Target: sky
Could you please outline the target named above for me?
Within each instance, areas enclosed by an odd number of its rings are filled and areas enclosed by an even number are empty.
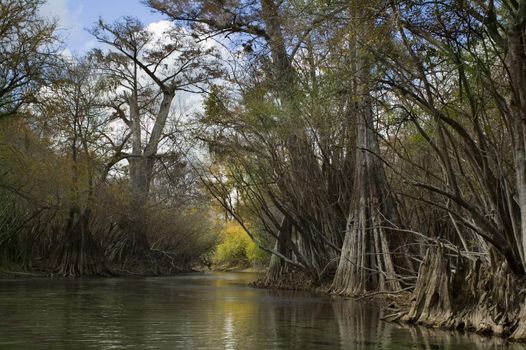
[[[59,26],[59,33],[64,44],[63,54],[81,56],[87,53],[91,48],[103,46],[85,29],[91,29],[100,17],[110,23],[124,16],[135,16],[155,35],[161,35],[169,27],[171,22],[166,20],[165,16],[154,12],[144,4],[142,0],[47,0],[47,2],[41,9],[41,16],[57,19]],[[177,114],[190,114],[195,112],[202,111],[202,96],[181,91],[177,95],[172,106]]]
[[[64,41],[65,51],[74,54],[84,54],[92,48],[98,45],[96,41],[86,30],[92,27],[95,22],[101,17],[108,22],[112,22],[122,16],[134,16],[140,19],[146,25],[166,19],[160,14],[154,13],[139,0],[48,0],[41,10],[43,16],[54,18],[59,20],[60,34]]]

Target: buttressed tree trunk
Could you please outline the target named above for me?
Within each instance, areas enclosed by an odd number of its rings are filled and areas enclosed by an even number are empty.
[[[70,212],[65,231],[65,236],[58,250],[56,264],[57,268],[57,272],[60,276],[67,277],[92,276],[110,275],[109,271],[105,263],[104,256],[100,247],[94,239],[89,227],[89,222],[91,215],[90,209],[86,209],[82,212],[77,208],[73,208]]]
[[[81,205],[80,174],[79,152],[78,139],[82,137],[82,133],[78,126],[80,117],[77,112],[74,116],[74,131],[71,148],[72,172],[72,186],[70,190],[72,201],[70,205],[69,214],[65,228],[64,237],[61,241],[55,253],[55,266],[59,275],[65,277],[94,276],[109,275],[109,271],[106,265],[103,253],[101,248],[94,238],[90,229],[91,209],[93,202],[93,197],[94,187],[89,158],[88,146],[85,138],[79,141],[84,148],[85,158],[86,156],[88,166],[87,197],[84,205]]]
[[[77,153],[76,146],[73,146],[73,184],[72,197],[75,198],[71,205],[64,233],[64,237],[61,241],[55,254],[55,266],[59,275],[65,277],[95,276],[110,275],[110,272],[106,264],[103,252],[100,246],[94,237],[90,229],[91,209],[93,201],[93,182],[91,176],[88,182],[88,196],[84,209],[78,202],[78,198],[76,198],[79,194],[78,184]]]
[[[354,1],[350,5],[351,18],[349,43],[353,78],[351,84],[351,92],[354,105],[357,134],[356,139],[356,151],[354,181],[352,196],[345,237],[339,263],[331,289],[335,293],[349,295],[359,295],[371,291],[395,291],[400,289],[401,285],[396,272],[391,250],[393,243],[393,231],[388,229],[400,224],[399,215],[393,199],[388,191],[383,166],[379,158],[380,147],[375,129],[370,84],[371,59],[366,49],[361,48],[359,42],[366,40],[374,32],[361,3]]]
[[[281,101],[283,114],[282,122],[287,132],[285,143],[288,151],[291,172],[288,176],[289,181],[282,181],[281,185],[287,187],[288,191],[298,194],[297,198],[292,199],[302,215],[307,209],[310,201],[316,202],[320,196],[327,196],[326,192],[314,190],[324,188],[324,182],[321,168],[305,130],[305,126],[302,120],[296,94],[298,90],[296,86],[294,69],[291,60],[286,50],[284,37],[281,28],[281,17],[275,0],[261,0],[261,16],[265,26],[271,51],[274,71],[275,90]],[[321,253],[324,243],[322,242],[318,254],[310,253],[313,234],[307,229],[295,225],[294,229],[297,239],[287,231],[280,230],[279,235],[286,234],[290,244],[294,244],[296,253],[302,256],[296,256],[306,267],[313,278],[317,279],[324,268],[331,259],[327,251]],[[314,208],[314,212],[304,213],[312,217],[319,216]],[[329,236],[327,240],[334,240]],[[329,234],[325,232],[321,234]]]
[[[511,109],[513,114],[511,123],[513,136],[515,165],[518,194],[518,201],[520,208],[520,223],[521,225],[523,260],[526,255],[526,55],[524,51],[525,45],[525,40],[524,38],[526,26],[522,13],[508,31],[508,53],[510,77],[512,88]],[[523,0],[521,2],[521,8],[526,6]],[[526,260],[522,263],[526,268]]]
[[[396,272],[391,252],[389,232],[386,228],[399,222],[398,215],[394,203],[385,186],[385,177],[384,170],[376,154],[379,150],[377,136],[373,128],[371,98],[366,95],[362,98],[360,111],[362,115],[358,117],[357,126],[357,136],[356,165],[354,177],[354,188],[350,211],[340,260],[332,286],[332,292],[348,295],[358,295],[371,291],[394,291],[401,288]]]
[[[288,264],[276,255],[272,255],[265,279],[265,284],[269,286],[277,286],[286,284],[283,278],[287,276],[289,267]],[[278,252],[287,258],[292,260],[292,253],[290,245],[291,244],[292,224],[288,218],[284,217],[278,234],[278,240],[276,241],[274,250]]]

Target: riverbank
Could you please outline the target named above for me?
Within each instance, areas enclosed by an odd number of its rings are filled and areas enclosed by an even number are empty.
[[[4,267],[0,267],[0,279],[23,278],[36,278],[49,279],[64,278],[74,280],[80,278],[103,278],[126,277],[130,277],[135,276],[140,277],[173,276],[186,273],[198,272],[202,270],[187,266],[168,266],[153,268],[147,265],[134,265],[126,266],[114,264],[115,265],[108,264],[104,274],[93,275],[65,276],[59,273],[57,273],[55,269],[43,267],[44,268],[24,268],[13,266],[9,268]]]
[[[266,272],[266,268],[259,266],[250,266],[242,264],[232,265],[217,265],[209,266],[199,263],[194,264],[177,265],[157,266],[155,269],[147,265],[139,265],[135,264],[128,267],[114,264],[108,266],[108,274],[93,276],[79,276],[72,279],[87,277],[112,278],[115,277],[150,277],[177,276],[182,274],[195,273],[231,272],[234,273],[250,273],[263,274]],[[56,273],[52,268],[34,268],[30,269],[19,267],[14,267],[8,268],[4,267],[0,267],[0,279],[25,278],[69,278]]]

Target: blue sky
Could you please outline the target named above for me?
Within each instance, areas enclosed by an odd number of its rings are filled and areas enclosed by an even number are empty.
[[[123,16],[134,16],[139,18],[144,24],[148,24],[159,21],[164,19],[162,15],[154,13],[139,0],[48,0],[41,12],[43,16],[56,18],[59,22],[60,30],[59,32],[64,41],[66,49],[71,53],[82,54],[86,52],[97,45],[96,40],[84,29],[91,28],[100,16],[106,21],[111,22]]]

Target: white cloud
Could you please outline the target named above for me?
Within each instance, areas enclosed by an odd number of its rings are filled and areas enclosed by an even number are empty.
[[[63,49],[61,53],[64,57],[68,58],[72,58],[73,56],[72,52],[67,48],[66,48],[64,49]]]
[[[153,22],[147,25],[146,27],[147,31],[148,31],[154,34],[154,37],[162,37],[163,33],[165,33],[165,32],[173,27],[173,25],[171,22],[164,20],[160,20],[162,21]]]
[[[73,9],[70,7],[70,0],[47,0],[47,2],[41,7],[40,12],[43,17],[45,17],[56,20],[58,23],[59,32],[67,38],[77,37],[82,34],[83,29],[81,24],[80,17],[84,8],[80,5]]]
[[[66,28],[70,26],[74,22],[71,14],[69,10],[67,5],[69,0],[49,0],[41,7],[40,11],[42,16],[55,19],[57,20],[61,28]]]
[[[100,46],[96,39],[91,39],[83,44],[80,50],[82,52],[87,52],[96,47]]]

